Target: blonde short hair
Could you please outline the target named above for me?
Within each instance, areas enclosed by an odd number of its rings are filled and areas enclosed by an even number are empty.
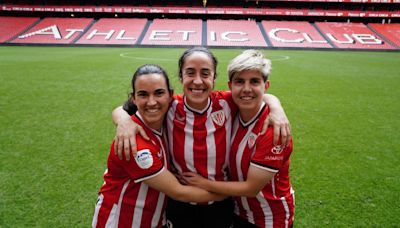
[[[228,66],[228,71],[229,81],[230,81],[241,72],[247,70],[255,70],[259,71],[262,75],[264,81],[266,81],[267,80],[272,68],[271,66],[271,62],[269,59],[265,58],[263,54],[259,51],[250,49],[251,50],[246,50],[244,51],[239,55],[230,61],[230,63]]]

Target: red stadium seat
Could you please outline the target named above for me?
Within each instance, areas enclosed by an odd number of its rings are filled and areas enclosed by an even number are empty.
[[[388,40],[398,47],[399,49],[400,47],[400,24],[369,24],[369,26],[377,32],[382,35]]]
[[[346,49],[394,49],[394,47],[389,44],[385,42],[376,34],[366,26],[361,23],[348,23],[326,22],[317,22],[316,24],[319,28],[337,48]]]
[[[47,44],[69,44],[73,43],[75,39],[81,35],[93,19],[85,18],[46,18],[29,30],[12,41],[14,43],[24,43]]]
[[[32,25],[37,21],[39,20],[39,18],[27,17],[0,17],[0,43],[5,42],[11,39],[28,28]]]
[[[207,42],[208,46],[221,46],[258,47],[266,47],[267,44],[260,30],[255,21],[239,20],[207,20]]]
[[[202,37],[202,20],[180,19],[155,19],[148,29],[146,34],[141,44],[146,45],[201,45]]]
[[[141,33],[142,32],[147,21],[147,19],[123,19],[107,18],[103,18],[96,23],[78,40],[77,44],[108,44],[131,45],[136,44]]]
[[[308,22],[284,21],[263,21],[262,24],[264,29],[267,34],[270,41],[274,47],[287,47],[310,48],[333,48],[316,29]]]

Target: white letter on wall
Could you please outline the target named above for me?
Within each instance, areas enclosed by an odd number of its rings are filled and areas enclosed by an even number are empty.
[[[108,40],[109,40],[115,31],[116,30],[110,30],[110,32],[106,33],[97,33],[97,29],[94,29],[87,37],[86,39],[90,40],[91,39],[96,35],[97,36],[105,36],[105,39]]]
[[[382,40],[380,40],[371,34],[352,34],[352,35],[356,40],[362,44],[370,44],[379,45],[383,43]]]
[[[65,40],[66,38],[66,40],[70,38],[77,32],[83,32],[83,29],[66,29],[67,32],[69,32],[64,38]]]
[[[283,39],[277,36],[277,33],[281,31],[285,31],[293,33],[300,33],[296,30],[285,28],[275,28],[277,29],[272,29],[268,34],[270,37],[280,42],[287,43],[300,43],[304,42],[304,40],[303,38],[299,38],[294,40],[291,40]]]
[[[189,38],[189,33],[195,33],[195,31],[176,31],[179,33],[183,33],[183,37],[182,37],[184,41],[187,41]]]
[[[169,34],[173,32],[169,30],[153,30],[151,33],[150,38],[148,39],[153,40],[160,40],[169,41],[170,39]],[[165,37],[166,36],[168,37]]]
[[[123,37],[125,33],[125,30],[121,30],[118,35],[117,34],[116,40],[135,40],[135,38],[133,37]]]
[[[327,43],[327,41],[325,40],[312,40],[312,39],[309,34],[305,33],[303,33],[304,38],[310,43]]]
[[[334,36],[333,38],[333,35],[329,33],[325,34],[333,41],[340,44],[353,44],[355,41],[347,34],[343,34],[343,36],[348,40],[346,41],[341,41],[337,40]]]
[[[18,38],[22,39],[35,35],[53,35],[55,39],[62,39],[61,35],[57,26],[55,25],[51,25],[53,26],[50,26],[40,30],[38,30],[34,32],[19,36]],[[50,30],[51,30],[51,32],[47,32]]]
[[[249,39],[247,38],[243,38],[237,39],[227,37],[232,34],[236,34],[244,36],[245,35],[247,35],[247,33],[241,32],[237,32],[227,31],[229,32],[225,32],[221,34],[221,38],[224,40],[231,42],[240,42],[249,41]]]

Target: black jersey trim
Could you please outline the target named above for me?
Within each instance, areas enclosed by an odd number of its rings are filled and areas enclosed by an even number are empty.
[[[205,108],[202,110],[197,110],[192,108],[187,104],[186,100],[186,96],[184,96],[184,106],[190,111],[199,115],[201,115],[205,113],[210,108],[212,101],[211,103],[211,99],[209,96],[208,100],[208,103],[206,107],[207,108]]]
[[[142,117],[139,112],[140,111],[136,111],[136,113],[134,114],[147,128],[151,130],[154,134],[159,136],[162,137],[164,130],[164,123],[162,124],[161,129],[162,130],[158,131],[148,126],[144,121]]]
[[[262,113],[263,113],[264,109],[268,106],[263,102],[257,114],[249,121],[245,123],[241,118],[240,116],[240,112],[238,113],[239,121],[242,127],[246,128],[252,124],[256,121],[257,121],[259,117]]]
[[[275,173],[279,171],[279,169],[277,169],[274,167],[263,164],[257,162],[251,161],[250,163],[255,166],[259,167],[268,171],[273,172]]]
[[[153,177],[156,176],[164,170],[164,166],[161,167],[161,168],[156,171],[152,173],[139,178],[134,180],[135,183],[138,183]]]

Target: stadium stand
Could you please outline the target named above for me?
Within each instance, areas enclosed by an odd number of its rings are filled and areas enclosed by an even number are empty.
[[[398,1],[389,3],[375,3],[380,0],[341,0],[341,2],[334,2],[326,0],[328,2],[316,1],[308,1],[304,0],[298,1],[293,0],[281,1],[277,0],[271,1],[261,1],[256,4],[245,0],[239,1],[224,1],[225,3],[210,4],[206,7],[202,7],[199,2],[193,1],[189,1],[185,3],[167,3],[160,1],[153,1],[146,3],[140,3],[124,1],[99,1],[91,5],[84,1],[80,3],[73,3],[65,1],[61,1],[53,4],[42,4],[32,1],[32,5],[16,4],[16,2],[12,2],[5,4],[0,4],[0,13],[5,14],[36,16],[44,17],[49,16],[55,17],[66,16],[70,14],[81,17],[86,17],[96,15],[100,17],[111,17],[117,14],[123,17],[146,17],[150,19],[157,18],[204,19],[247,19],[249,18],[261,20],[280,20],[317,21],[323,18],[331,20],[340,21],[365,22],[365,23],[385,21],[390,19],[393,22],[399,21],[400,15],[400,0],[381,0],[384,1]]]
[[[244,47],[248,46],[257,47],[263,47],[267,46],[267,45],[260,30],[255,21],[235,20],[207,20],[207,42],[208,46],[235,46]]]
[[[359,23],[348,23],[326,22],[316,22],[316,25],[337,48],[346,49],[350,48],[353,49],[394,49],[394,47],[380,39],[379,36],[369,29],[366,25]]]
[[[377,33],[381,34],[383,36],[398,48],[400,48],[400,24],[376,24],[372,23],[372,24],[367,25]]]
[[[35,1],[19,0],[2,0],[0,4],[0,44],[7,45],[29,44],[74,45],[170,46],[185,46],[202,45],[214,47],[295,48],[339,49],[346,50],[400,50],[399,26],[400,12],[400,0],[241,0],[237,1],[221,0],[170,1],[162,0],[148,0],[138,1],[116,0],[62,1],[48,0]]]
[[[19,35],[17,38],[12,41],[12,43],[53,44],[70,44],[83,33],[87,27],[93,20],[88,18],[45,18],[39,23],[33,27],[23,34]]]
[[[39,18],[19,17],[0,17],[0,42],[6,42],[12,39],[17,35],[24,31],[24,29],[26,29],[31,25],[32,25],[39,20]]]
[[[146,19],[127,19],[103,18],[96,22],[75,44],[108,44],[131,45],[136,44],[144,28],[147,21]]]
[[[286,47],[309,48],[333,48],[316,29],[308,22],[302,22],[274,21],[262,21],[262,25],[267,34],[270,41],[274,47]]]
[[[154,19],[148,29],[146,34],[141,44],[144,45],[172,45],[176,46],[183,45],[202,45],[202,20],[176,19]]]

